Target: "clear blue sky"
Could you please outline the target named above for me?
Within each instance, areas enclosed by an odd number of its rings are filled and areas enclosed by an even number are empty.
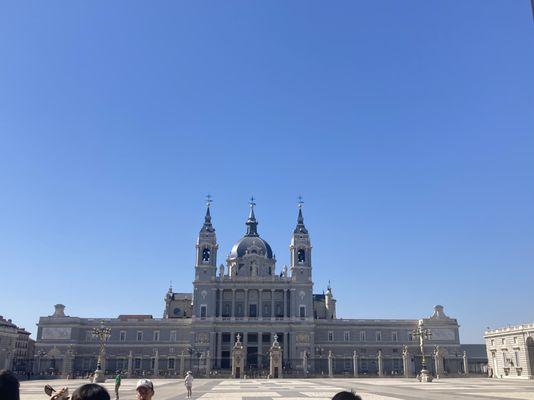
[[[192,291],[195,240],[203,220],[205,195],[210,192],[215,200],[212,214],[219,241],[221,262],[244,232],[248,197],[255,194],[260,234],[270,242],[278,258],[278,269],[289,262],[288,242],[296,220],[296,198],[301,193],[305,201],[304,216],[313,244],[315,290],[320,293],[331,279],[341,318],[417,318],[430,315],[435,304],[444,304],[446,313],[459,319],[463,342],[481,342],[484,327],[534,321],[534,130],[534,24],[529,0],[413,1],[340,1],[336,2],[301,1],[83,2],[3,1],[0,10],[0,313],[34,333],[38,316],[51,315],[55,303],[64,303],[69,316],[116,316],[121,313],[148,313],[160,317],[170,279],[176,291]]]

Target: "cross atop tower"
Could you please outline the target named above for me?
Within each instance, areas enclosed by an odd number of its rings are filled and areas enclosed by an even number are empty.
[[[298,200],[297,204],[299,209],[301,209],[302,208],[304,203],[302,199],[302,197],[300,194],[298,197]]]
[[[255,200],[254,196],[251,196],[249,203],[250,207],[253,209],[256,204],[254,201]]]
[[[212,197],[210,194],[207,194],[206,197],[206,206],[209,208],[213,202]]]

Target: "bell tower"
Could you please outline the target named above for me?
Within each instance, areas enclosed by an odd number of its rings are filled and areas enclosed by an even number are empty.
[[[210,209],[212,201],[210,196],[208,194],[206,204],[206,211],[204,223],[199,233],[196,245],[195,280],[200,281],[208,281],[216,275],[217,263],[217,252],[218,246],[216,238],[215,230],[212,225]]]
[[[312,248],[308,231],[305,226],[302,211],[303,202],[301,197],[299,195],[298,208],[298,213],[297,224],[292,235],[289,250],[290,248],[290,269],[291,275],[294,281],[305,282],[311,282],[311,250]]]

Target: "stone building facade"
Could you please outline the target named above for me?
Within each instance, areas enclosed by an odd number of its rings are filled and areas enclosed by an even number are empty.
[[[486,330],[484,337],[486,345],[489,373],[490,377],[506,379],[508,378],[525,379],[534,379],[534,323],[520,325],[490,330]]]
[[[325,293],[314,294],[312,275],[313,263],[311,239],[299,204],[297,220],[289,245],[289,267],[277,269],[275,255],[268,242],[259,235],[254,205],[252,201],[244,235],[232,248],[224,264],[218,265],[218,245],[209,203],[196,245],[195,275],[192,293],[174,293],[171,287],[166,295],[163,319],[148,315],[123,315],[116,318],[82,318],[65,316],[63,305],[56,305],[55,313],[49,317],[41,317],[38,324],[37,349],[39,355],[38,370],[67,374],[87,373],[96,367],[97,343],[90,330],[102,324],[112,329],[106,348],[105,370],[124,370],[130,375],[183,375],[184,370],[192,369],[197,373],[229,373],[231,369],[231,352],[238,334],[241,339],[244,353],[245,369],[249,375],[264,374],[269,368],[269,350],[276,336],[282,350],[282,363],[285,375],[324,375],[328,374],[375,375],[413,375],[420,369],[421,357],[417,340],[411,334],[421,323],[433,333],[424,350],[431,361],[428,367],[438,375],[462,373],[468,364],[468,357],[460,346],[458,320],[446,316],[442,306],[436,306],[432,315],[427,318],[398,320],[339,319],[336,312],[336,300],[329,284]]]
[[[5,319],[0,315],[0,369],[4,368],[12,370],[20,373],[24,373],[33,369],[33,349],[34,341],[29,337],[31,333],[13,323],[11,319]]]

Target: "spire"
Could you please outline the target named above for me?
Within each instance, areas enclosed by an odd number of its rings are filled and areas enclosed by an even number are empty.
[[[297,225],[293,233],[297,233],[308,234],[308,232],[304,224],[304,221],[302,212],[302,208],[304,203],[302,200],[302,196],[299,196],[298,199],[299,200],[297,204],[298,206],[298,212]]]
[[[201,229],[201,232],[213,232],[215,231],[212,225],[211,220],[210,207],[213,201],[211,195],[208,194],[206,197],[206,209],[205,220],[203,225]]]
[[[255,217],[254,211],[254,207],[256,204],[254,201],[254,197],[252,196],[249,203],[250,207],[250,211],[249,216],[246,222],[247,228],[247,232],[245,236],[259,236],[257,232],[257,227],[258,223]]]

